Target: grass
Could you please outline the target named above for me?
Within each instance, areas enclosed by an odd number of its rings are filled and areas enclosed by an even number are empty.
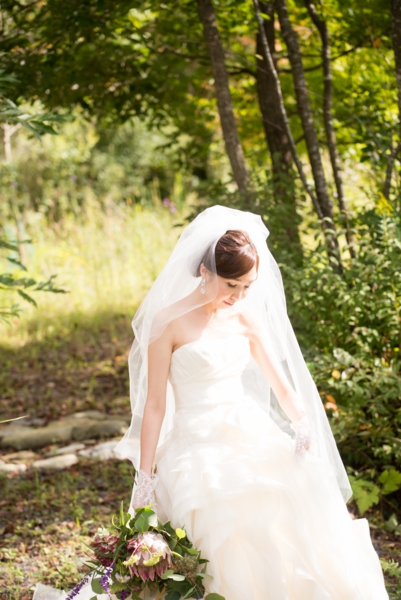
[[[0,502],[0,529],[2,536],[0,547],[0,598],[6,600],[31,600],[36,583],[48,584],[61,589],[70,589],[81,579],[84,572],[83,564],[88,556],[87,546],[98,527],[108,523],[110,515],[118,512],[121,501],[128,507],[131,492],[132,480],[131,476],[132,466],[126,462],[109,461],[105,463],[95,462],[82,462],[67,470],[46,475],[30,472],[20,477],[2,477],[0,484],[5,491]]]
[[[11,326],[0,325],[0,363],[3,367],[0,371],[0,419],[15,417],[28,413],[32,417],[51,419],[71,412],[95,407],[108,412],[129,412],[128,393],[127,357],[133,335],[130,322],[140,301],[170,254],[181,229],[173,226],[181,220],[163,209],[145,210],[139,205],[132,208],[115,207],[104,213],[90,212],[81,223],[67,218],[63,223],[51,228],[44,228],[43,223],[27,219],[27,233],[35,242],[34,248],[24,248],[26,265],[30,274],[40,280],[55,273],[68,294],[36,293],[38,309],[25,304],[21,317],[13,320]],[[11,301],[3,296],[2,303]]]

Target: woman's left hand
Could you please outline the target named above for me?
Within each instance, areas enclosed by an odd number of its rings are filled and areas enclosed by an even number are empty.
[[[295,444],[295,456],[298,461],[303,455],[305,451],[313,451],[315,446],[315,440],[312,429],[308,420],[306,416],[297,421],[293,421],[290,425],[291,429],[296,433]]]

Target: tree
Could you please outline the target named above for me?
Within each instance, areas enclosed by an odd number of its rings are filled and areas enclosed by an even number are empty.
[[[392,39],[394,52],[396,76],[398,95],[399,134],[399,140],[394,147],[391,148],[391,152],[389,156],[383,193],[386,198],[389,198],[390,193],[393,168],[395,160],[401,151],[401,0],[391,0],[390,4],[392,17]]]
[[[305,2],[308,12],[320,35],[322,44],[322,63],[324,78],[323,117],[324,125],[331,163],[337,194],[340,210],[345,221],[346,229],[346,236],[350,254],[354,259],[356,254],[355,243],[350,224],[348,205],[345,195],[338,151],[335,131],[333,123],[332,106],[332,90],[333,86],[331,66],[331,59],[330,36],[325,20],[319,15],[315,6],[312,0],[305,0]]]
[[[243,149],[238,134],[232,103],[229,86],[229,82],[225,62],[224,51],[222,47],[216,22],[216,18],[211,0],[198,0],[198,5],[200,17],[203,25],[206,43],[209,51],[212,70],[213,74],[221,125],[226,149],[230,162],[235,180],[241,193],[245,199],[245,207],[251,208],[253,194],[251,190],[248,171],[247,171]]]
[[[298,109],[300,115],[315,185],[318,209],[317,211],[326,235],[329,255],[333,260],[333,264],[337,270],[342,271],[340,254],[334,221],[332,206],[328,192],[327,185],[320,153],[319,141],[316,132],[312,110],[309,99],[308,88],[305,76],[303,63],[297,36],[291,24],[288,14],[286,0],[276,0],[275,4],[279,19],[282,33],[288,50],[289,59],[291,64]]]

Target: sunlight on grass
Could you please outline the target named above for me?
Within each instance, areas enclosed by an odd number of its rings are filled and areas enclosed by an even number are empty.
[[[40,341],[48,335],[62,335],[73,328],[78,328],[90,320],[93,326],[97,314],[100,322],[104,320],[104,314],[133,316],[138,305],[170,254],[182,228],[174,226],[183,220],[179,215],[172,215],[163,207],[142,208],[139,204],[132,207],[109,207],[104,213],[94,209],[87,211],[84,219],[67,218],[50,229],[37,214],[27,219],[27,234],[34,244],[23,248],[25,263],[31,276],[42,280],[57,273],[57,284],[70,292],[66,294],[35,293],[34,297],[38,305],[37,309],[21,301],[23,311],[19,319],[13,319],[12,326],[0,325],[0,337],[3,345],[20,346],[33,339]],[[1,304],[10,303],[10,296],[0,298]],[[98,324],[104,327],[104,322]]]

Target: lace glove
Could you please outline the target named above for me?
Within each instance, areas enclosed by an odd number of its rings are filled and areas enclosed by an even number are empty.
[[[142,508],[151,504],[152,504],[152,509],[156,514],[157,508],[155,501],[154,492],[158,479],[158,475],[154,474],[149,477],[144,471],[140,470],[137,473],[136,489],[135,490],[132,504],[134,509]]]
[[[296,433],[295,442],[295,456],[298,461],[304,455],[305,451],[310,451],[313,453],[315,453],[316,442],[310,425],[306,415],[299,420],[290,424],[291,429]]]

